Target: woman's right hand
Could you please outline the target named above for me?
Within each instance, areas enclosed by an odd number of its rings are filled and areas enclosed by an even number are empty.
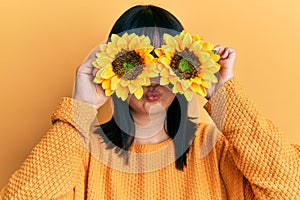
[[[92,62],[96,59],[96,53],[100,50],[97,48],[91,52],[87,58],[77,69],[76,74],[75,87],[73,93],[73,97],[74,99],[82,101],[89,104],[95,108],[98,109],[109,99],[109,97],[105,95],[104,91],[101,86],[101,85],[94,83],[93,80],[98,70],[92,66]]]

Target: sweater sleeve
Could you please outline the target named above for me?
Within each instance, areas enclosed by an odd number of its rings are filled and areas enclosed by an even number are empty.
[[[84,132],[88,130],[87,122],[91,122],[96,115],[97,111],[93,108],[82,102],[77,101],[67,97],[64,97],[53,114],[51,118],[53,126],[43,137],[39,143],[34,148],[21,166],[11,177],[7,185],[0,191],[0,200],[29,199],[58,199],[72,193],[79,175],[84,171],[84,158],[88,155],[81,138]]]
[[[286,138],[275,124],[269,120],[265,119],[261,112],[257,108],[255,104],[249,99],[240,86],[234,77],[217,90],[217,91],[204,107],[207,111],[220,131],[223,133],[228,143],[228,151],[224,157],[225,163],[219,165],[233,166],[231,168],[237,168],[243,175],[247,183],[244,182],[244,190],[245,197],[254,195],[256,199],[300,199],[300,178],[299,145],[290,145]],[[227,157],[230,153],[230,158]],[[250,190],[252,194],[249,194]]]

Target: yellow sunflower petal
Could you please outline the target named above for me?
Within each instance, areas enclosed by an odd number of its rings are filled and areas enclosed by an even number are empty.
[[[187,101],[191,101],[193,97],[194,92],[190,90],[186,90],[184,93],[185,98],[186,96]]]
[[[203,81],[201,84],[202,86],[206,88],[210,88],[212,85],[213,84],[209,81]]]
[[[140,48],[149,47],[151,43],[150,38],[148,37],[144,37],[146,38],[140,39],[139,49]]]
[[[172,92],[176,94],[176,93],[180,92],[178,90],[177,84],[175,84],[172,89]]]
[[[213,83],[217,83],[218,81],[217,77],[214,75],[213,79],[210,81]]]
[[[100,51],[96,53],[96,57],[98,57],[98,54],[101,52],[106,52],[106,50],[108,46],[107,44],[101,44],[99,47],[99,49]]]
[[[102,84],[102,88],[105,89],[111,88],[110,87],[110,79],[107,79],[103,80]]]
[[[213,73],[212,73],[208,70],[202,69],[201,72],[201,77],[202,75],[203,79],[208,80],[212,79],[213,75],[214,77]]]
[[[102,68],[103,67],[99,66],[97,62],[96,61],[95,59],[92,63],[92,64],[94,67],[100,69],[98,68]]]
[[[208,70],[202,70],[201,72],[201,76],[202,76],[204,80],[208,80],[214,83],[217,82],[217,79],[213,73],[212,73]]]
[[[147,72],[148,77],[153,78],[158,76],[160,74],[156,71],[152,70],[148,71]]]
[[[146,38],[146,36],[145,35],[141,35],[139,38],[141,39],[139,40],[142,40]]]
[[[170,46],[163,45],[163,47],[162,47],[166,56],[168,57],[172,56],[173,53],[175,53],[175,48],[174,48]]]
[[[132,39],[129,44],[128,47],[130,49],[136,49],[139,43],[139,41],[137,37],[136,37],[132,38]]]
[[[108,57],[106,53],[106,51],[101,51],[96,53],[96,58],[103,57]],[[108,49],[108,48],[107,47],[107,49]],[[110,59],[111,59],[111,58],[110,57]]]
[[[192,82],[190,79],[186,79],[183,81],[185,81],[187,85],[191,86]]]
[[[205,61],[201,67],[202,68],[207,68],[214,67],[215,66],[215,62],[211,59],[209,59]]]
[[[129,36],[127,32],[126,33],[122,35],[122,38],[127,41],[129,40]]]
[[[148,47],[140,48],[135,49],[136,53],[137,53],[141,56],[143,56],[145,54],[150,54],[150,53],[153,49],[153,47],[151,46]]]
[[[185,34],[183,39],[182,42],[182,47],[183,49],[188,48],[191,46],[192,42],[193,42],[192,37],[188,32],[187,34]]]
[[[175,40],[178,44],[178,50],[182,50],[182,40],[180,36],[181,35],[176,35],[174,38]]]
[[[118,48],[117,43],[110,42],[106,45],[109,47],[105,50],[110,49],[116,52],[116,53],[119,52]]]
[[[164,68],[160,71],[160,75],[163,77],[169,77],[170,73],[169,75],[169,70],[167,68]]]
[[[145,82],[146,84],[146,79],[147,75],[143,73],[142,74],[138,76],[136,80],[135,79],[134,84],[137,84],[135,85],[140,86],[144,84]]]
[[[156,48],[154,51],[157,56],[160,57],[164,55],[164,53],[163,49],[159,48]]]
[[[151,84],[151,82],[149,78],[145,78],[145,82],[144,82],[143,86],[150,86]]]
[[[135,97],[138,99],[140,99],[143,95],[143,91],[142,87],[138,87],[134,93]]]
[[[120,37],[118,35],[114,34],[112,34],[111,37],[111,43],[109,44],[117,44],[118,41]]]
[[[203,97],[205,97],[207,93],[206,89],[202,86],[200,84],[200,86],[196,92]]]
[[[208,53],[204,51],[200,51],[198,55],[201,62],[202,63],[206,62],[209,58],[210,57],[209,53]]]
[[[115,92],[109,88],[108,88],[106,89],[105,90],[105,94],[106,96],[110,96]]]
[[[121,79],[120,81],[120,85],[124,87],[128,86],[130,83],[130,81],[125,79]]]
[[[193,83],[191,85],[191,89],[196,92],[199,90],[200,86],[199,84]]]
[[[132,95],[136,90],[138,87],[139,86],[133,83],[135,81],[130,81],[132,82],[128,85],[129,91]]]
[[[138,36],[134,33],[133,33],[128,36],[128,40],[130,40],[130,41],[134,38],[138,38]]]
[[[160,85],[168,85],[169,83],[169,79],[166,77],[160,77]]]
[[[98,65],[102,67],[106,67],[111,64],[113,60],[109,57],[105,56],[106,57],[102,56],[97,58],[96,57],[96,61]]]
[[[182,84],[181,85],[183,90],[185,90],[190,87],[190,85],[187,81],[183,80],[181,82]]]
[[[213,73],[215,73],[219,71],[221,66],[220,64],[216,63],[215,62],[214,66],[208,68],[204,68],[206,69]]]
[[[218,63],[215,63],[215,68],[219,71],[221,67],[222,66]]]
[[[190,47],[191,50],[196,54],[201,51],[202,47],[202,45],[200,41],[196,41],[195,43],[194,41]]]
[[[214,62],[218,62],[220,58],[220,55],[219,54],[215,54],[211,52],[210,53],[211,58]]]
[[[101,68],[97,71],[96,76],[97,78],[104,79],[101,77],[102,71],[106,68]]]
[[[115,48],[107,48],[105,52],[106,52],[107,56],[113,59],[115,58],[118,52],[119,51]]]
[[[198,34],[194,35],[193,34],[192,39],[195,41],[203,40],[203,36],[197,35]]]
[[[191,81],[199,85],[200,83],[201,85],[201,78],[197,77],[193,77],[195,78],[191,78]]]
[[[119,84],[120,78],[117,76],[115,76],[111,78],[111,83],[110,88],[111,90],[115,90],[117,86],[118,82]]]
[[[121,38],[120,37],[117,43],[118,49],[120,51],[124,49],[127,49],[127,43],[125,39]]]
[[[185,30],[181,30],[183,31],[179,34],[182,35],[184,35],[188,32]]]
[[[93,82],[99,84],[101,84],[103,80],[103,79],[96,77],[94,77]]]
[[[151,64],[154,58],[151,54],[145,54],[143,58],[144,59],[144,63],[147,64]]]
[[[178,80],[179,79],[176,75],[174,76],[170,76],[169,79],[172,84],[175,84]]]
[[[166,51],[165,53],[165,57],[169,59],[172,59],[173,58],[175,53],[170,51]]]
[[[171,60],[165,57],[163,57],[159,59],[159,62],[165,65],[166,66],[170,66],[171,62]]]
[[[164,34],[163,38],[165,43],[166,44],[172,48],[177,49],[178,49],[178,44],[176,40],[175,41],[174,37],[168,34]]]
[[[101,74],[101,77],[105,79],[108,79],[114,76],[116,74],[113,72],[113,68],[111,67],[112,66],[108,67],[104,69],[103,70]]]
[[[163,64],[155,63],[154,64],[150,64],[146,65],[146,69],[145,69],[148,74],[149,72],[149,76],[152,77],[152,74],[155,75],[153,74],[158,75],[159,73],[159,69],[160,65],[161,65]]]
[[[214,48],[214,44],[207,42],[205,43],[203,43],[203,49],[206,51],[212,51]]]
[[[173,86],[177,88],[176,89],[179,93],[183,94],[183,90],[184,91],[180,82],[175,82],[177,83]]]
[[[128,89],[127,87],[117,87],[116,92],[117,97],[121,98],[124,102],[126,99],[127,99],[129,90]]]
[[[166,67],[162,64],[158,64],[157,67],[158,71],[160,71],[164,68]],[[159,61],[160,63],[160,60]]]

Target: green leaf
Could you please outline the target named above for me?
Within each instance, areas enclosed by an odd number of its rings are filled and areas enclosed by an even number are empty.
[[[192,69],[192,67],[189,63],[187,59],[182,59],[179,64],[179,69],[183,72],[188,71]]]
[[[126,71],[130,71],[131,70],[135,67],[134,63],[130,62],[124,62],[123,65],[126,70]]]

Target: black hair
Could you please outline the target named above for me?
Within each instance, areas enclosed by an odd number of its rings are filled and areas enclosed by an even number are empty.
[[[152,42],[155,36],[156,38],[155,30],[158,33],[161,39],[164,32],[171,32],[172,35],[180,33],[183,29],[183,27],[177,18],[172,14],[166,10],[162,8],[156,6],[150,5],[138,5],[129,9],[121,15],[115,23],[110,32],[109,37],[110,38],[112,34],[119,34],[125,32],[130,32],[132,31],[137,34],[144,34],[148,36]]]
[[[115,23],[109,35],[109,39],[112,34],[120,34],[126,32],[133,32],[139,35],[143,34],[149,37],[152,42],[154,38],[159,40],[160,45],[162,45],[163,39],[163,34],[166,33],[173,35],[180,33],[183,29],[183,27],[176,17],[166,10],[152,5],[143,6],[139,5],[131,8],[121,15],[119,19]],[[187,154],[189,150],[189,145],[194,137],[196,129],[196,125],[188,117],[187,109],[188,103],[185,97],[181,94],[177,94],[167,111],[166,117],[167,122],[166,131],[168,135],[172,138],[174,143],[176,160],[175,162],[177,170],[178,169],[182,171],[187,164]],[[114,113],[112,119],[106,123],[101,125],[96,129],[96,133],[103,134],[104,141],[107,145],[107,148],[113,148],[117,146],[116,151],[121,153],[128,162],[128,155],[126,154],[134,140],[135,127],[129,110],[129,106],[127,102],[120,99],[114,94],[112,96],[114,107]],[[119,151],[122,149],[126,151]]]

